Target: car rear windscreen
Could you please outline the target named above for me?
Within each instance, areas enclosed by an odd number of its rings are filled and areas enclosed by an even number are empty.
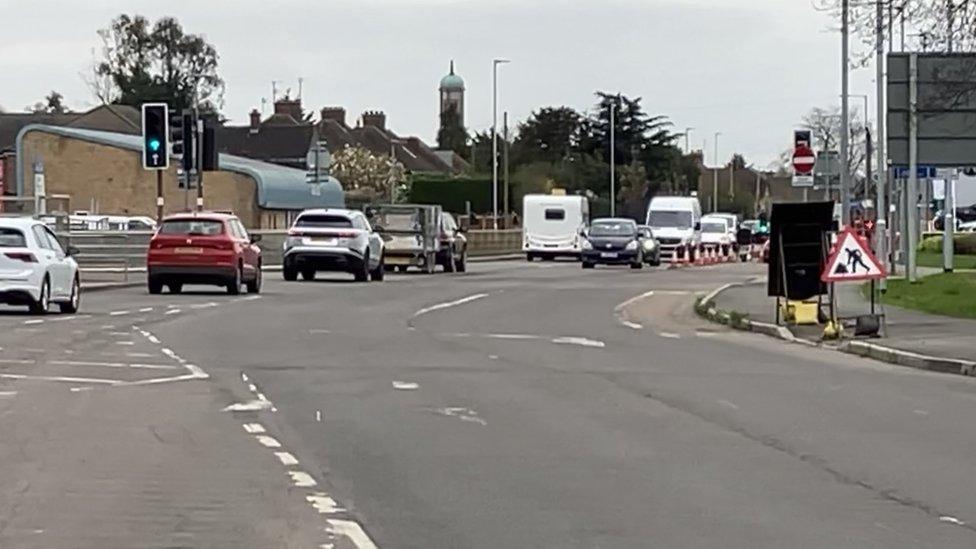
[[[197,219],[175,219],[171,220],[165,220],[160,227],[159,234],[165,234],[215,236],[223,233],[223,223],[217,220]]]
[[[331,215],[303,215],[297,219],[295,224],[297,227],[316,228],[353,228],[352,220],[345,216]]]
[[[702,232],[709,233],[725,233],[727,230],[726,224],[723,222],[703,222],[701,225]]]
[[[11,228],[0,228],[0,248],[17,248],[26,247],[26,243],[24,235],[21,231]]]

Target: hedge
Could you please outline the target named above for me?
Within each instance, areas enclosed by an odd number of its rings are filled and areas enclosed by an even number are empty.
[[[970,255],[976,254],[976,232],[969,234],[958,234],[954,235],[954,251],[959,254]],[[942,253],[943,236],[932,236],[925,238],[918,247],[919,251]]]
[[[409,201],[413,203],[441,205],[444,210],[456,213],[466,213],[466,203],[470,201],[473,212],[480,214],[486,214],[492,211],[492,180],[488,178],[477,178],[422,176],[412,178],[409,194]],[[503,198],[499,195],[499,201]]]

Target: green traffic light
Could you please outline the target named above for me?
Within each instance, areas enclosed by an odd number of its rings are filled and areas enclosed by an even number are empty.
[[[148,142],[149,149],[153,152],[157,152],[160,148],[162,142],[158,139],[150,139]]]

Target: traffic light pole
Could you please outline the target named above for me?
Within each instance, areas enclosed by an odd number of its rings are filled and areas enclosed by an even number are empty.
[[[156,173],[156,189],[157,223],[161,223],[164,213],[163,183],[162,180],[162,171],[158,170]]]
[[[199,116],[195,107],[194,109],[194,119],[196,124],[195,131],[196,140],[194,144],[196,151],[194,162],[197,174],[197,186],[196,211],[203,211],[203,171],[202,167],[203,145],[203,121]]]

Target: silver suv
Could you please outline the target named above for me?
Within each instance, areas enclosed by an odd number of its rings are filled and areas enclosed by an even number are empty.
[[[288,281],[295,281],[300,273],[304,280],[314,280],[317,271],[338,271],[352,273],[357,281],[364,282],[370,279],[377,281],[382,280],[384,275],[384,245],[382,239],[372,228],[362,212],[343,209],[313,209],[303,211],[296,219],[288,234],[283,246],[283,278]]]

